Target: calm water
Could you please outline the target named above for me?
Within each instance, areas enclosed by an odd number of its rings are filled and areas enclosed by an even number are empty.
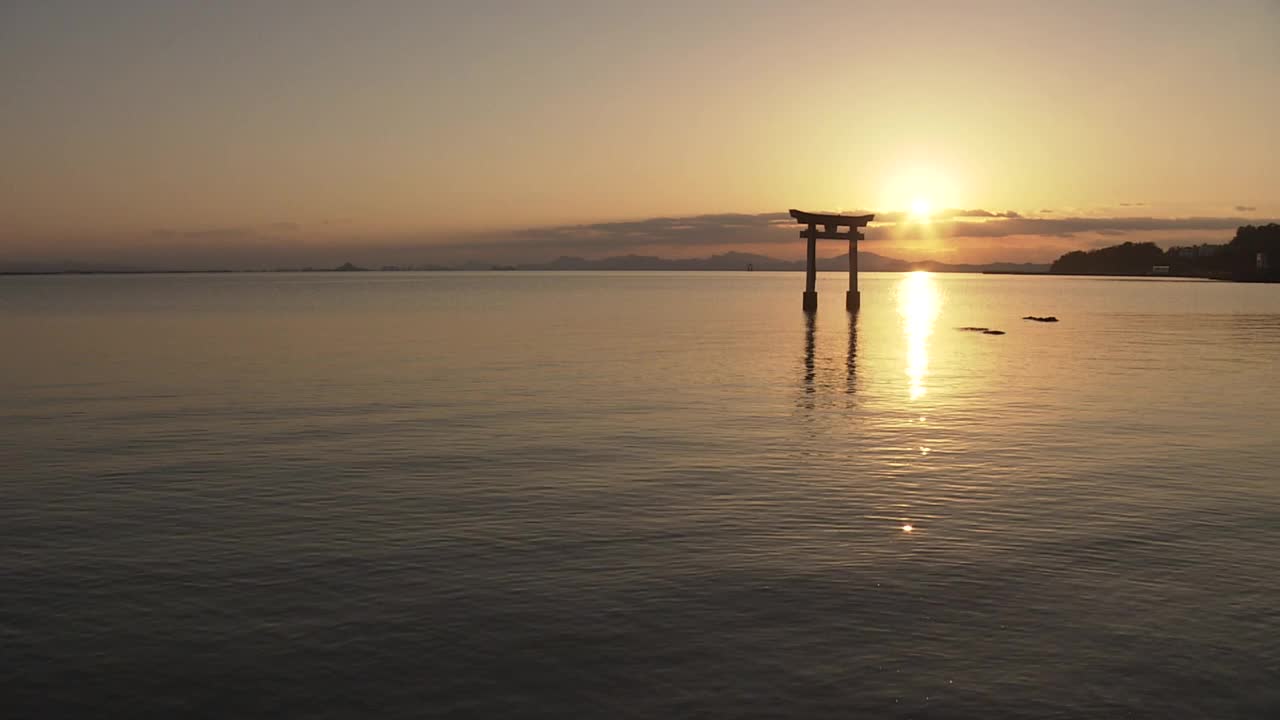
[[[910,274],[863,276],[863,311],[850,323],[840,275],[820,277],[821,312],[811,326],[800,312],[801,276],[769,273],[442,274],[0,277],[0,573],[0,700],[5,716],[458,717],[1276,718],[1280,705],[1280,287],[1192,282]],[[1007,331],[1000,337],[956,330],[973,324]],[[1057,325],[1019,320],[1026,314],[1059,316]]]

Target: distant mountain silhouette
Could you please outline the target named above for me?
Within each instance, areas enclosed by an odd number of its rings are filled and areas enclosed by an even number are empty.
[[[0,262],[0,273],[129,273],[142,271],[138,267],[97,263],[89,263],[71,260],[56,261]]]
[[[442,270],[510,270],[519,271],[542,270],[573,271],[581,270],[694,271],[746,271],[748,266],[757,271],[804,271],[804,260],[782,260],[763,255],[740,252],[727,252],[704,258],[676,259],[631,254],[594,260],[571,256],[562,256],[548,262],[517,264],[496,264],[491,261],[471,261],[451,266],[433,264],[397,265],[383,265],[378,268],[383,271]],[[859,252],[859,269],[863,272],[902,272],[907,271],[1044,273],[1050,266],[1030,263],[952,264],[933,261],[912,262],[868,252]],[[68,261],[0,264],[0,273],[37,273],[92,272],[99,273],[184,272],[177,269],[148,269]],[[848,266],[848,253],[817,260],[819,271],[845,272]],[[348,262],[337,267],[319,268],[308,267],[276,268],[275,271],[300,271],[345,272],[364,271],[368,269]]]
[[[755,271],[804,271],[804,260],[788,261],[751,253],[729,252],[705,258],[671,259],[654,256],[626,255],[593,260],[571,256],[563,256],[546,263],[521,264],[515,267],[520,270],[682,270],[731,271],[746,270],[749,264]],[[1012,272],[1039,273],[1048,271],[1048,265],[1030,263],[950,264],[935,261],[913,262],[861,251],[857,254],[860,272],[900,272],[920,269],[941,272]],[[817,266],[819,271],[846,271],[848,267],[848,253],[817,260]]]

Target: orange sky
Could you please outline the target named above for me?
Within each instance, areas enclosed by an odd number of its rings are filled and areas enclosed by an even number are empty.
[[[920,205],[1082,222],[1070,224],[984,219],[1002,231],[935,218],[932,226],[873,230],[867,249],[899,257],[966,261],[1051,259],[1067,249],[1123,239],[1175,242],[1226,241],[1236,223],[1280,217],[1280,6],[1266,0],[1054,3],[656,2],[223,3],[54,1],[5,3],[0,10],[0,83],[7,105],[0,117],[0,262],[41,259],[250,267],[340,255],[366,261],[454,256],[470,241],[478,258],[499,260],[556,248],[512,243],[551,227],[729,213],[751,215],[801,208],[895,213]],[[646,250],[681,256],[739,249],[795,258],[800,245],[718,229],[716,234],[672,247],[670,236],[577,247],[585,257]]]

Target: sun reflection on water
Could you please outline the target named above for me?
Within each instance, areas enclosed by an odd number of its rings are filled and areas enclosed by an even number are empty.
[[[927,393],[925,381],[928,373],[928,351],[929,341],[940,307],[940,299],[934,278],[930,272],[918,271],[907,274],[899,285],[898,294],[898,309],[903,321],[903,327],[907,340],[907,359],[906,374],[909,380],[910,398],[915,401]]]

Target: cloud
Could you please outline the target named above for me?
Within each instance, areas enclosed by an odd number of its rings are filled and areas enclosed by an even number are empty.
[[[789,243],[796,241],[800,227],[785,213],[721,214],[684,217],[662,217],[640,220],[524,229],[511,232],[474,235],[465,241],[467,245],[525,246],[543,244],[620,249],[642,246],[757,244]],[[991,238],[1040,235],[1061,237],[1081,233],[1116,235],[1143,231],[1233,230],[1246,221],[1236,217],[1201,217],[1167,218],[1141,216],[1127,217],[1027,217],[1012,211],[999,212],[980,209],[941,210],[928,224],[915,222],[905,213],[880,213],[866,232],[868,240],[886,239],[905,234],[926,234],[936,237],[959,238]]]
[[[980,209],[947,208],[932,212],[930,216],[933,221],[969,218],[999,218],[1014,219],[1023,218],[1021,214],[1011,210],[1002,212]],[[894,223],[914,221],[915,217],[912,213],[904,211],[893,211],[876,213],[876,224]]]
[[[1148,231],[1223,230],[1233,230],[1242,224],[1242,219],[1234,217],[1203,217],[1165,218],[1137,216],[1133,217],[1091,217],[1031,218],[1023,217],[983,222],[952,222],[939,229],[941,234],[952,237],[1004,237],[1020,235],[1047,235],[1060,236],[1089,232],[1117,234]]]
[[[1123,202],[1119,204],[1122,207],[1141,207],[1147,204],[1144,202],[1132,202],[1134,203],[1127,202]]]
[[[232,245],[278,240],[284,235],[296,234],[303,230],[303,226],[293,222],[275,222],[256,227],[221,227],[198,229],[179,230],[164,228],[152,230],[149,235],[153,241],[167,241],[188,244],[221,244]]]
[[[902,229],[920,227],[930,230],[933,234],[952,237],[998,237],[1020,235],[1058,235],[1091,232],[1115,231],[1120,232],[1211,230],[1233,230],[1241,225],[1259,222],[1255,219],[1233,216],[1197,216],[1175,217],[1133,216],[1074,216],[1052,217],[1025,216],[1013,211],[1000,212],[979,209],[975,210],[945,210],[934,214],[931,224],[920,225],[907,213],[877,213],[875,224],[883,227],[895,225]],[[1239,206],[1243,210],[1255,209]],[[1040,213],[1053,213],[1050,209]]]
[[[568,247],[612,247],[623,248],[653,245],[720,245],[735,241],[742,244],[777,241],[784,237],[796,238],[799,228],[786,212],[756,214],[713,214],[683,217],[661,217],[630,221],[601,222],[593,224],[524,229],[508,233],[485,234],[473,240],[485,245],[518,246],[554,245]]]
[[[737,249],[790,258],[804,251],[799,227],[786,212],[755,213],[722,213],[472,232],[463,234],[417,233],[368,237],[321,230],[326,224],[299,227],[291,223],[188,229],[160,229],[141,236],[121,237],[110,243],[66,241],[59,253],[69,257],[167,267],[289,267],[337,265],[346,260],[368,265],[466,262],[473,260],[498,263],[540,262],[566,254],[593,258],[634,253],[686,258]],[[1237,226],[1267,221],[1259,218],[1205,216],[1173,218],[1143,216],[1031,215],[977,208],[943,209],[925,224],[903,213],[878,213],[875,221],[864,231],[869,250],[893,255],[898,250],[932,258],[944,253],[984,253],[993,257],[1016,253],[1027,259],[1038,259],[1070,249],[1119,242],[1123,237],[1167,243],[1227,242]],[[47,255],[48,243],[32,241],[21,252],[21,256]],[[835,241],[822,249],[843,252]],[[11,242],[11,260],[20,256]]]
[[[953,209],[940,211],[935,217],[948,218],[980,217],[981,218],[1005,218],[1016,219],[1024,217],[1015,211],[996,212],[980,209],[962,210]]]
[[[1255,211],[1258,209],[1254,206],[1237,205],[1233,208],[1239,212],[1250,212]]]
[[[151,236],[156,239],[204,242],[205,241],[229,241],[238,242],[256,238],[256,233],[250,229],[237,227],[226,227],[195,230],[156,229],[151,232]]]
[[[737,249],[790,255],[803,245],[799,237],[800,227],[784,212],[753,214],[715,214],[633,220],[474,233],[442,242],[415,245],[420,251],[442,261],[493,258],[506,262],[540,261],[562,255],[597,257],[634,253],[678,256]],[[954,209],[937,212],[929,223],[919,223],[905,213],[877,213],[875,222],[864,231],[868,245],[882,244],[885,250],[914,247],[934,255],[971,247],[1031,249],[1037,247],[1050,254],[1060,252],[1065,243],[1074,246],[1113,244],[1126,235],[1136,234],[1134,238],[1167,242],[1199,233],[1198,241],[1227,241],[1235,228],[1249,221],[1236,217],[1199,217],[1167,218],[1144,216],[1024,216],[1016,212],[979,209]],[[394,249],[407,252],[414,246],[405,242]]]

